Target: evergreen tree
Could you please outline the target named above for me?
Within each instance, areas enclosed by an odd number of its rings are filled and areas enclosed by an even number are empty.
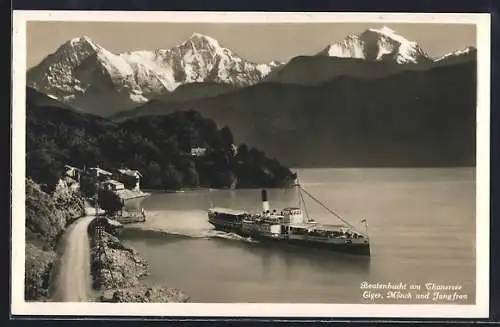
[[[98,191],[98,199],[99,207],[104,210],[106,214],[113,215],[120,211],[122,209],[123,205],[122,201],[118,195],[111,191],[102,189]]]

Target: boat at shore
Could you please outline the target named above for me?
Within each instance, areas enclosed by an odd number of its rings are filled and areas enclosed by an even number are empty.
[[[299,185],[295,184],[299,195],[299,206],[284,208],[280,210],[270,210],[267,196],[267,192],[264,188],[261,193],[262,207],[262,212],[252,212],[211,206],[208,211],[208,222],[218,230],[235,233],[241,236],[261,241],[279,244],[287,244],[316,249],[323,249],[361,255],[370,256],[370,242],[368,237],[366,220],[362,219],[365,231],[361,232],[335,212],[327,207]],[[321,224],[309,217],[305,204],[303,192],[342,222],[335,225]]]

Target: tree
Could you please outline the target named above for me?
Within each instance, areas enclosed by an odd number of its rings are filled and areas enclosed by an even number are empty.
[[[156,188],[161,187],[162,183],[161,168],[159,164],[153,161],[149,163],[149,164],[144,172],[144,176],[143,181],[144,185],[151,188]]]
[[[236,176],[235,175],[232,171],[219,171],[214,174],[212,181],[212,187],[221,188],[229,188],[233,186],[233,185],[237,180]]]
[[[195,187],[199,186],[200,181],[198,172],[196,169],[195,165],[191,160],[183,170],[184,176],[183,180],[183,184],[186,186]]]
[[[120,176],[120,182],[122,182],[127,189],[134,189],[137,183],[137,177],[133,175],[123,174],[125,175]]]
[[[105,169],[114,169],[122,165],[128,168],[140,170],[143,174],[142,182],[145,187],[156,188],[179,188],[184,185],[192,186],[220,184],[225,185],[230,184],[233,179],[230,173],[234,172],[242,184],[247,183],[259,187],[268,185],[258,184],[264,180],[256,177],[260,168],[270,170],[275,179],[288,179],[286,168],[275,162],[271,162],[262,152],[248,149],[247,145],[241,145],[235,154],[233,150],[234,138],[229,126],[218,129],[216,123],[194,111],[180,111],[164,116],[132,118],[118,123],[109,120],[56,107],[47,107],[39,108],[36,103],[27,103],[27,173],[36,183],[54,186],[62,173],[64,164],[80,167],[98,165]],[[205,148],[205,155],[194,158],[189,153],[193,145]],[[95,186],[89,180],[86,194],[91,196],[96,194]],[[123,181],[128,188],[134,186],[131,181]],[[86,181],[81,179],[83,190]]]
[[[167,189],[171,189],[176,190],[181,188],[182,186],[182,175],[173,164],[168,164],[163,174],[162,185]]]
[[[134,153],[133,156],[128,159],[125,163],[129,168],[133,169],[142,170],[142,168],[146,167],[146,162],[144,158],[141,154],[137,153]]]
[[[123,205],[121,198],[115,193],[111,191],[102,189],[101,188],[98,192],[98,199],[99,207],[104,210],[107,214],[113,215],[115,214],[122,209]]]
[[[248,148],[246,144],[241,144],[237,149],[237,159],[243,161],[247,161],[249,157],[249,152]]]
[[[80,189],[83,194],[88,197],[92,197],[96,195],[97,189],[97,179],[96,179],[91,176],[82,175],[80,178]]]
[[[234,143],[234,138],[232,133],[228,126],[224,126],[220,131],[221,137],[222,137],[223,147],[226,149],[231,147]]]
[[[40,150],[36,150],[30,153],[28,159],[28,168],[27,174],[35,181],[41,184],[44,191],[49,193],[53,192],[57,183],[62,175],[62,164],[55,159],[53,154],[46,149],[42,149]]]

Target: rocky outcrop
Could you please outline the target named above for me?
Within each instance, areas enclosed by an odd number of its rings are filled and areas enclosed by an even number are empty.
[[[105,222],[105,219],[98,219],[93,221],[89,226],[89,230],[92,239],[91,244],[91,268],[93,280],[93,288],[101,292],[100,300],[104,302],[187,302],[188,298],[183,292],[175,289],[158,286],[154,287],[149,287],[142,284],[141,279],[145,276],[149,275],[149,265],[143,257],[134,249],[124,246],[116,236],[116,229],[113,225]],[[97,229],[98,225],[102,226],[104,231],[100,234]]]
[[[114,236],[106,232],[99,238],[95,232],[92,238],[91,257],[91,264],[93,275],[93,287],[97,290],[104,290],[114,288],[125,288],[139,286],[139,278],[147,274],[148,268],[147,262],[134,250],[126,247]],[[95,228],[95,224],[91,224],[90,228]]]
[[[50,250],[46,251],[35,245],[29,242],[26,243],[25,268],[26,273],[25,280],[25,300],[33,300],[44,301],[48,296],[48,292],[51,269],[57,257],[55,252]]]
[[[49,194],[43,191],[40,186],[28,178],[26,184],[26,221],[25,274],[25,301],[45,301],[50,300],[49,285],[54,264],[59,256],[56,249],[59,239],[66,227],[76,219],[86,214],[85,201],[78,189],[78,184],[70,179],[64,179],[58,182],[53,193]],[[94,289],[103,291],[100,300],[107,302],[185,302],[189,299],[185,294],[178,290],[160,287],[148,287],[141,284],[140,279],[149,273],[149,265],[136,250],[124,246],[117,237],[123,226],[118,223],[107,218],[93,219],[89,226],[92,241],[91,246],[91,263]],[[105,230],[100,247],[95,233],[97,224],[103,226]]]
[[[80,194],[79,189],[79,183],[74,180],[70,178],[64,178],[66,179],[61,179],[57,185],[53,194],[54,201],[57,207],[60,208],[65,220],[67,226],[72,223],[75,219],[80,217],[85,214],[85,205],[86,205],[84,197]]]
[[[58,258],[55,249],[59,238],[68,224],[75,219],[84,215],[84,200],[79,194],[76,188],[72,186],[72,182],[67,180],[61,180],[53,194],[44,193],[39,185],[28,179],[26,181],[26,198],[25,202],[26,212],[25,233],[26,237],[25,258],[25,299],[28,301],[44,301],[47,297],[51,270],[54,262]]]
[[[115,290],[108,290],[103,293],[101,300],[104,302],[153,302],[159,302],[163,303],[170,302],[186,302],[190,299],[185,294],[175,289],[168,288],[139,286],[137,287]]]

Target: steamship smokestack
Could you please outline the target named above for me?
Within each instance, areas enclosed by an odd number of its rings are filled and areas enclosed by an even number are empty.
[[[264,188],[261,192],[262,206],[263,212],[265,212],[269,211],[269,204],[267,196],[267,192]]]

